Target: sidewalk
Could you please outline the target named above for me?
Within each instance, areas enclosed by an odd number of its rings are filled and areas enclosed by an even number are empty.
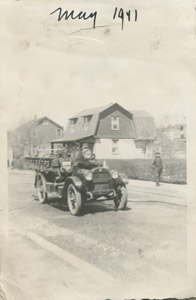
[[[153,201],[162,202],[167,202],[173,204],[179,204],[185,206],[186,206],[187,190],[187,185],[174,184],[164,183],[161,182],[159,187],[156,186],[154,182],[137,180],[130,179],[129,181],[128,188],[129,194],[144,194],[149,198],[151,194]],[[137,201],[141,201],[142,200],[138,197]],[[144,202],[146,198],[143,198]]]
[[[114,287],[116,288],[116,281],[114,280],[108,275],[76,257],[72,257],[72,254],[71,254],[51,243],[33,233],[25,234],[18,232],[20,231],[11,229],[9,242],[4,249],[2,268],[2,281],[6,290],[11,295],[10,300],[34,300],[32,299],[41,300],[55,300],[72,299],[76,300],[87,299],[91,300],[94,295],[100,295],[103,300],[105,293],[112,294]],[[100,285],[102,288],[100,291]]]

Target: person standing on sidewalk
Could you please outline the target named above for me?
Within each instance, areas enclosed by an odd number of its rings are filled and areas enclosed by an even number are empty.
[[[160,156],[160,152],[156,152],[155,154],[155,158],[152,165],[154,170],[155,178],[156,186],[160,186],[160,179],[163,168],[163,165],[162,160]]]

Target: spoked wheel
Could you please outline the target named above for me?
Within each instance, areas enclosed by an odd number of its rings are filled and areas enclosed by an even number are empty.
[[[80,192],[76,190],[75,186],[72,184],[71,183],[68,187],[67,192],[67,201],[69,209],[71,214],[76,216],[80,215],[82,206],[82,197]]]
[[[117,192],[117,196],[114,200],[115,206],[118,210],[124,210],[126,208],[128,199],[128,194],[127,190],[125,186],[120,186],[122,187],[119,187]]]
[[[46,186],[46,182],[45,178],[42,174],[38,176],[37,181],[36,187],[37,189],[37,195],[40,202],[40,203],[44,204],[45,203],[47,199]]]

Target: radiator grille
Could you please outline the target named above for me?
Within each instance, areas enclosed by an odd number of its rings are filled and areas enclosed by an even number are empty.
[[[93,175],[93,182],[96,183],[104,183],[109,182],[110,178],[110,174],[107,172],[94,172]]]
[[[94,184],[94,192],[97,193],[104,193],[109,191],[110,189],[109,183],[97,183],[99,184]]]
[[[110,190],[110,173],[106,171],[105,172],[101,170],[102,171],[97,171],[97,170],[93,172],[93,179],[94,189],[94,193],[101,194],[108,193]]]

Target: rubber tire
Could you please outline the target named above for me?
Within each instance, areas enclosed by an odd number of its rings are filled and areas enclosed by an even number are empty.
[[[120,200],[119,198],[115,199],[114,198],[115,207],[119,210],[125,210],[125,209],[127,205],[128,199],[128,195],[127,188],[124,186],[122,186],[121,189],[122,194]]]
[[[78,191],[77,190],[73,184],[69,184],[67,190],[67,203],[69,208],[70,214],[74,215],[75,216],[79,216],[81,214],[82,206],[82,197],[80,192]],[[70,194],[70,189],[72,189],[72,190],[75,195],[76,203],[76,207],[74,208],[73,209],[72,204],[71,202],[69,192]]]
[[[46,203],[47,199],[46,184],[46,180],[45,178],[42,174],[38,176],[36,185],[37,191],[37,195],[40,203],[42,204]],[[39,185],[39,181],[41,178],[43,189],[43,196],[41,195]]]

